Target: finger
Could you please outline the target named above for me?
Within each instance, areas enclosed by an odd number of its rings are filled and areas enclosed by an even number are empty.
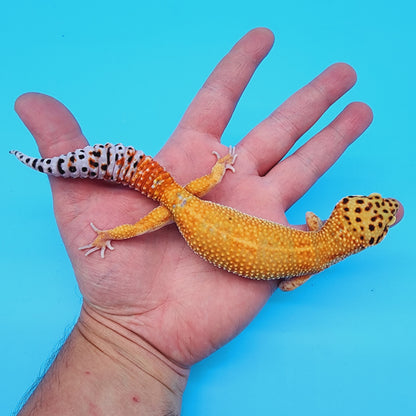
[[[356,83],[356,74],[353,68],[342,62],[329,67],[308,84],[290,97],[267,118],[250,132],[239,145],[239,155],[242,157],[246,156],[254,161],[259,174],[263,175],[282,159],[293,145],[321,116],[331,105],[351,88]]]
[[[398,200],[399,204],[399,208],[396,214],[396,222],[392,225],[396,225],[403,219],[404,215],[404,208],[402,204]]]
[[[213,137],[219,140],[231,116],[240,97],[256,68],[272,47],[274,40],[273,34],[267,29],[257,28],[247,33],[232,49],[215,68],[192,102],[179,124],[178,129],[190,130],[199,132]]]
[[[74,117],[65,106],[55,99],[47,95],[36,93],[28,93],[21,96],[16,100],[15,109],[21,119],[34,137],[38,145],[40,153],[44,157],[51,157],[66,153],[77,148],[86,146],[87,142],[81,131],[80,127]]]
[[[335,162],[350,144],[363,133],[372,121],[372,110],[364,103],[355,102],[347,106],[330,124],[297,150],[294,154],[282,161],[269,172],[266,176],[274,183],[279,183],[279,189],[282,199],[283,208],[286,210],[304,194]]]
[[[42,157],[51,157],[60,155],[76,149],[84,147],[88,144],[76,120],[67,108],[58,101],[51,97],[43,94],[33,93],[28,93],[21,96],[16,100],[15,109],[21,119],[34,137],[38,145]],[[49,177],[52,188],[54,193],[62,191],[68,196],[73,189],[79,192],[84,189],[87,193],[86,184],[81,185],[74,183],[64,183],[57,178]]]

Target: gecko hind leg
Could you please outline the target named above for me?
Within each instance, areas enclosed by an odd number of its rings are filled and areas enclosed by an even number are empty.
[[[90,224],[93,229],[98,235],[93,242],[85,246],[79,247],[79,250],[86,250],[85,257],[96,251],[100,250],[101,257],[104,258],[106,248],[113,250],[111,243],[112,240],[122,240],[135,237],[147,233],[155,231],[173,222],[172,217],[168,209],[160,205],[134,224],[124,224],[108,230],[100,230],[94,224]],[[192,181],[185,186],[185,189],[197,197],[202,197],[207,193],[221,181],[227,170],[235,171],[233,165],[236,159],[237,155],[234,147],[230,147],[228,154],[221,158],[217,152],[212,153],[218,158],[210,173]]]
[[[312,275],[307,275],[303,276],[297,276],[282,280],[277,287],[283,291],[291,291],[297,288],[302,285],[312,277]],[[306,224],[309,231],[319,231],[322,227],[324,223],[317,215],[311,212],[307,212],[305,216],[306,218]]]
[[[229,151],[225,156],[221,158],[219,154],[215,151],[211,152],[216,156],[217,160],[212,168],[210,173],[194,180],[189,183],[184,188],[189,192],[198,197],[202,197],[217,185],[221,182],[227,170],[231,170],[234,174],[235,170],[233,165],[237,157],[236,153],[235,148],[230,146]]]
[[[79,247],[79,250],[87,249],[84,256],[87,256],[96,251],[100,250],[101,258],[104,258],[106,248],[113,250],[111,243],[112,240],[123,240],[147,233],[155,231],[172,222],[170,212],[165,207],[159,206],[153,210],[147,215],[134,224],[124,224],[108,230],[100,230],[93,223],[89,223],[97,235],[93,242],[85,246]]]
[[[106,230],[99,230],[92,222],[90,225],[97,234],[96,238],[90,244],[79,247],[79,250],[87,250],[84,255],[87,256],[96,251],[100,250],[101,258],[104,258],[106,247],[110,250],[114,250],[111,244],[111,240],[124,240],[155,231],[173,222],[172,217],[168,209],[162,206],[159,206],[154,209],[148,214],[135,223],[133,224],[125,224]]]

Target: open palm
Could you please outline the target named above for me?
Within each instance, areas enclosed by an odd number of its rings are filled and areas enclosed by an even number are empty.
[[[150,211],[154,204],[136,192],[99,181],[51,179],[56,218],[84,298],[84,306],[122,325],[150,343],[169,358],[184,366],[190,365],[210,354],[243,329],[267,300],[277,285],[273,282],[250,281],[220,270],[202,260],[189,249],[173,224],[156,232],[114,244],[115,251],[109,252],[104,260],[96,253],[87,257],[77,248],[93,240],[94,234],[88,225],[92,220],[101,230],[136,221]],[[368,127],[372,118],[371,110],[362,103],[352,103],[329,125],[289,157],[281,161],[299,137],[312,126],[329,106],[353,86],[356,78],[353,69],[345,64],[334,64],[291,97],[253,130],[237,146],[236,173],[228,172],[222,182],[206,197],[250,214],[287,224],[284,213],[336,160],[350,143]],[[253,73],[273,45],[273,36],[267,29],[255,29],[243,37],[218,65],[191,104],[173,135],[155,158],[182,184],[208,173],[214,162],[213,149],[223,155],[227,152],[220,139],[238,100]],[[55,156],[85,146],[87,142],[74,118],[64,106],[51,97],[32,93],[21,96],[16,103],[16,110],[35,138],[43,157]],[[139,148],[141,143],[124,143]]]

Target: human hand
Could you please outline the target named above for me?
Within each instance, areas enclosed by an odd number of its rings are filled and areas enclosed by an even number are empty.
[[[148,342],[172,361],[186,367],[202,359],[231,339],[248,324],[274,291],[276,281],[251,281],[220,270],[202,260],[190,250],[174,226],[127,241],[113,243],[116,251],[108,253],[104,261],[97,255],[86,256],[77,249],[94,238],[88,223],[92,221],[101,229],[111,228],[119,224],[135,222],[154,206],[153,202],[128,189],[97,181],[51,179],[56,218],[84,298],[84,307],[122,326]],[[336,119],[288,158],[281,160],[296,142],[332,104],[352,87],[356,79],[353,69],[346,64],[337,64],[330,67],[310,83],[292,96],[237,144],[238,159],[235,165],[236,174],[227,173],[222,182],[206,197],[250,214],[287,224],[284,213],[337,159],[342,153],[371,123],[372,114],[367,105],[360,103],[350,104]],[[245,87],[256,68],[272,47],[273,35],[265,29],[257,29],[244,36],[215,69],[186,112],[177,129],[156,158],[182,185],[209,172],[215,160],[212,154],[213,149],[223,155],[228,151],[220,142],[221,136]],[[43,157],[55,156],[85,146],[87,142],[74,118],[64,106],[52,98],[38,94],[25,94],[16,101],[16,110],[35,138]],[[125,143],[139,148],[141,143]]]

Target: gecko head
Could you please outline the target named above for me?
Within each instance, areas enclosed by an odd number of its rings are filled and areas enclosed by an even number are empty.
[[[336,208],[343,224],[350,234],[362,242],[362,247],[372,246],[378,244],[386,235],[388,230],[396,221],[396,214],[399,208],[399,202],[392,198],[382,198],[380,194],[374,193],[367,196],[349,196],[344,198],[337,204]]]

